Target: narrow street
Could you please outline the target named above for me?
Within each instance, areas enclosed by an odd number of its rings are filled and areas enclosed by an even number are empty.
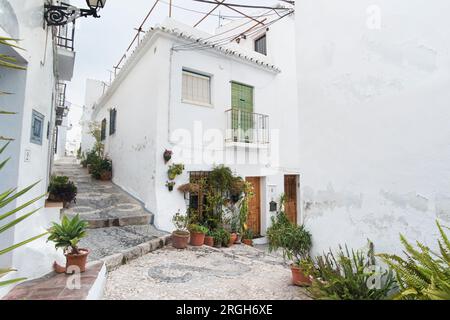
[[[68,176],[78,186],[77,202],[62,212],[70,217],[79,214],[81,218],[89,222],[90,226],[87,237],[81,241],[81,246],[91,249],[90,261],[95,261],[121,252],[167,234],[157,230],[151,223],[153,218],[151,214],[144,209],[142,204],[111,182],[103,182],[92,179],[87,170],[81,167],[74,158],[63,158],[55,163],[53,174]]]

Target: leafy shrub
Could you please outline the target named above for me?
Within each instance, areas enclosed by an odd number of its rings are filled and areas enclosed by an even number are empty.
[[[312,285],[309,291],[315,299],[334,300],[382,300],[388,298],[392,290],[395,289],[395,280],[392,272],[388,270],[383,272],[379,271],[380,267],[376,268],[376,263],[374,255],[373,244],[370,242],[370,248],[367,253],[361,250],[350,252],[346,246],[344,251],[341,246],[336,255],[331,251],[327,254],[316,258],[314,264],[311,259],[302,266],[306,267],[303,271],[313,278]]]
[[[228,246],[229,242],[230,242],[231,236],[229,232],[222,228],[220,228],[210,233],[211,235],[214,239],[214,244],[217,246]]]
[[[176,232],[186,232],[188,228],[189,220],[189,219],[188,215],[184,214],[186,215],[181,214],[179,210],[174,216],[173,215],[172,221],[176,229]]]
[[[112,162],[110,159],[106,158],[100,158],[100,159],[91,164],[92,165],[91,169],[92,175],[95,179],[100,179],[103,174],[108,172],[112,172]]]
[[[206,235],[209,231],[210,230],[206,227],[201,225],[195,224],[191,224],[189,227],[189,231],[192,233],[199,233],[204,234]]]
[[[175,180],[175,179],[177,176],[182,174],[185,168],[186,167],[182,164],[174,164],[170,166],[168,170],[168,174],[169,180]]]
[[[437,224],[441,237],[438,241],[440,253],[436,253],[417,241],[418,248],[414,248],[406,239],[402,234],[401,241],[405,248],[406,260],[398,256],[385,254],[380,255],[385,262],[395,271],[398,284],[400,288],[399,294],[394,297],[394,299],[415,300],[450,300],[450,242],[441,225],[437,221]]]
[[[209,174],[208,177],[208,183],[209,187],[218,192],[223,193],[227,192],[230,190],[234,180],[233,174],[230,168],[223,165],[215,167]]]
[[[66,203],[71,203],[72,201],[76,201],[77,188],[73,182],[69,180],[69,177],[65,176],[52,176],[48,189],[49,195],[49,200],[54,201],[60,201]]]
[[[78,245],[81,239],[87,235],[86,231],[89,224],[85,221],[81,220],[79,215],[78,215],[71,219],[66,216],[62,218],[61,224],[53,223],[52,227],[49,230],[49,236],[48,241],[51,241],[55,243],[55,249],[63,249],[66,254],[79,254],[79,250]]]

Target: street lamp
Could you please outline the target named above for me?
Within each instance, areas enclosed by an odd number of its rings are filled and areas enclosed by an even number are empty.
[[[107,0],[86,0],[89,9],[81,9],[66,3],[62,2],[56,5],[45,5],[44,17],[46,21],[49,26],[58,26],[65,25],[76,20],[77,18],[81,17],[85,17],[92,16],[95,18],[101,18],[98,14],[99,10],[104,8]]]

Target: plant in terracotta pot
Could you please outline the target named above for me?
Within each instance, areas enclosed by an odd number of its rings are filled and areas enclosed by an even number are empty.
[[[176,182],[172,181],[168,182],[170,181],[167,181],[166,186],[170,192],[172,192],[174,188],[174,187],[176,184]]]
[[[252,246],[253,246],[253,242],[254,234],[252,230],[248,228],[243,232],[242,237],[242,241],[245,245]]]
[[[188,226],[189,220],[188,216],[182,214],[178,211],[173,217],[172,221],[176,229],[172,234],[172,246],[177,249],[186,249],[188,245],[190,234],[187,227]]]
[[[49,197],[48,195],[48,200],[54,202],[63,202],[65,208],[72,202],[76,202],[77,188],[73,182],[69,180],[68,176],[52,176],[50,182],[48,189]]]
[[[169,150],[165,150],[164,154],[163,155],[164,160],[166,164],[172,159],[173,153],[173,152]]]
[[[55,249],[63,249],[66,260],[66,265],[65,272],[73,271],[73,267],[76,267],[81,272],[85,272],[86,268],[87,258],[90,252],[90,249],[83,249],[78,247],[80,240],[86,236],[86,230],[88,226],[88,222],[81,220],[79,215],[78,215],[71,219],[66,216],[62,218],[61,224],[53,223],[51,228],[48,230],[49,234],[48,241],[55,242]]]
[[[284,258],[292,262],[291,266],[293,281],[294,285],[307,286],[311,284],[311,280],[302,269],[302,262],[304,264],[310,260],[310,252],[312,245],[312,236],[310,232],[306,230],[304,226],[300,226],[292,223],[288,220],[284,212],[279,212],[277,216],[272,218],[272,227],[268,229],[267,234],[269,241],[269,250],[272,252],[282,249]]]
[[[112,162],[110,159],[106,158],[101,158],[94,163],[93,162],[91,169],[92,175],[95,179],[103,181],[108,181],[112,179]]]
[[[214,246],[214,231],[209,230],[206,235],[205,238],[204,244],[207,246],[212,247]]]
[[[169,180],[175,180],[177,176],[181,175],[183,172],[185,168],[186,167],[182,164],[174,164],[170,166],[168,170],[168,174]]]
[[[205,238],[207,233],[209,231],[207,227],[197,224],[192,224],[189,226],[190,236],[190,244],[193,246],[203,246],[205,242]]]

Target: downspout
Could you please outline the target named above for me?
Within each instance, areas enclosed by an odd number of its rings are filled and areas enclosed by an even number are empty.
[[[171,138],[171,105],[172,85],[172,74],[173,58],[174,50],[173,45],[170,49],[169,68],[169,86],[168,95],[169,93],[168,102],[168,141],[171,145],[172,143],[170,136]]]

